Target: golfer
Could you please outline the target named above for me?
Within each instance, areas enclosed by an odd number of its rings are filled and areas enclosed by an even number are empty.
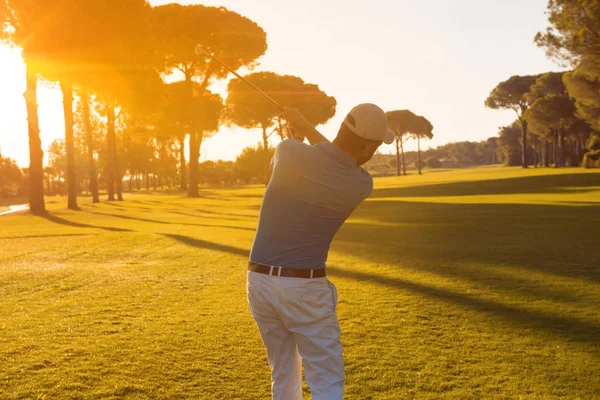
[[[326,262],[331,241],[340,227],[358,205],[371,194],[373,186],[372,176],[359,166],[370,160],[382,142],[389,144],[394,141],[394,133],[387,128],[385,113],[374,104],[361,104],[351,110],[343,122],[335,140],[331,143],[322,135],[296,109],[286,109],[285,117],[294,131],[295,138],[285,140],[277,146],[272,162],[272,177],[264,195],[258,227],[250,257],[247,280],[247,294],[251,312],[256,322],[266,349],[271,372],[273,400],[302,400],[302,362],[304,362],[305,379],[311,390],[313,400],[338,400],[343,398],[344,372],[340,328],[336,314],[337,294],[336,287],[326,278]],[[305,137],[312,145],[302,143]]]

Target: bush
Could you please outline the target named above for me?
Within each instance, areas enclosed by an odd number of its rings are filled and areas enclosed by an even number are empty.
[[[438,158],[434,157],[431,157],[427,159],[426,164],[428,168],[440,168],[442,167],[442,163],[441,162]]]
[[[423,169],[427,166],[425,161],[421,159],[420,161],[421,169]],[[414,164],[414,168],[417,169],[419,168],[419,160],[415,160]]]
[[[600,150],[592,150],[585,154],[583,159],[583,163],[582,164],[584,168],[600,168]]]
[[[269,148],[265,150],[262,146],[256,147],[246,147],[237,158],[235,164],[235,169],[237,177],[248,184],[255,179],[260,183],[265,184],[268,182],[270,175],[270,163],[274,153],[274,148]]]
[[[590,137],[586,145],[587,150],[595,151],[600,151],[600,135],[597,134]]]
[[[0,197],[14,197],[19,191],[22,178],[22,172],[13,159],[0,156]]]
[[[218,185],[230,186],[234,184],[235,182],[234,163],[229,161],[224,161],[220,160],[216,162],[212,161],[207,161],[199,164],[198,171],[199,169],[199,183],[212,186],[220,186]]]

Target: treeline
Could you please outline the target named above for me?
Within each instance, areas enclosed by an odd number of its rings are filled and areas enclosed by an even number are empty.
[[[600,147],[599,143],[600,129],[600,1],[578,0],[551,0],[548,4],[549,27],[546,32],[539,32],[535,38],[536,43],[545,49],[549,57],[563,64],[573,66],[571,70],[564,72],[553,72],[527,76],[514,76],[499,84],[493,90],[485,102],[486,106],[493,109],[505,109],[514,111],[517,118],[512,125],[500,128],[500,141],[508,149],[507,165],[521,165],[525,168],[531,165],[553,166],[558,167],[582,165],[587,168],[600,167]]]
[[[368,163],[366,167],[372,172],[379,175],[389,175],[391,168],[397,175],[399,169],[401,174],[406,174],[406,169],[413,169],[418,171],[419,167],[432,169],[439,168],[459,168],[506,163],[507,148],[501,144],[499,138],[492,137],[484,141],[476,142],[466,141],[451,143],[421,151],[420,156],[418,151],[412,151],[404,152],[404,157],[400,159],[399,165],[397,156],[382,154],[376,154],[372,161]]]
[[[44,193],[66,190],[69,208],[77,210],[77,195],[87,189],[98,203],[100,189],[106,190],[108,200],[122,200],[123,190],[130,188],[177,184],[192,197],[198,196],[198,186],[207,180],[203,172],[214,182],[223,170],[232,170],[229,163],[199,164],[201,143],[225,124],[234,124],[247,128],[261,128],[263,133],[262,153],[268,153],[268,138],[275,133],[283,137],[285,128],[278,117],[278,110],[251,92],[237,78],[229,81],[227,102],[208,89],[212,84],[227,77],[228,71],[208,56],[197,56],[194,51],[196,44],[201,44],[234,69],[253,68],[267,49],[266,32],[252,20],[225,8],[174,4],[152,7],[144,0],[1,0],[0,5],[0,41],[21,48],[26,68],[26,99],[30,153],[30,165],[27,171],[30,208],[34,214],[45,214]],[[324,124],[335,114],[336,100],[323,92],[314,84],[305,83],[301,78],[269,72],[248,74],[247,79],[265,89],[282,105],[299,108],[313,124]],[[40,80],[60,86],[63,96],[65,131],[64,141],[53,143],[49,151],[49,168],[44,169],[44,156],[39,133],[37,89]],[[249,171],[237,172],[238,178],[248,180]]]
[[[172,143],[162,143],[154,138],[148,140],[142,143],[132,141],[126,137],[123,141],[125,145],[118,150],[118,156],[123,163],[123,167],[128,173],[123,180],[123,191],[130,191],[168,189],[181,189],[181,175],[179,155],[179,147]],[[265,184],[268,176],[268,166],[274,151],[273,147],[268,147],[266,151],[261,144],[244,149],[235,161],[206,161],[198,164],[197,182],[199,186],[221,186],[226,187],[257,183]],[[45,177],[44,187],[47,195],[66,195],[67,191],[66,179],[67,173],[66,153],[63,140],[56,140],[49,148],[49,166],[44,169]],[[75,160],[78,192],[90,195],[90,183],[85,172],[86,168],[84,148],[75,144]],[[105,174],[100,174],[98,183],[101,190],[106,190]],[[104,158],[100,158],[100,170],[106,169]],[[183,165],[187,165],[184,159]]]

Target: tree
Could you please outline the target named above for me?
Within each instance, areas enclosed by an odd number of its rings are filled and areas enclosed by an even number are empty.
[[[522,160],[522,153],[523,149],[520,140],[522,132],[519,120],[515,120],[511,125],[499,128],[499,141],[500,145],[498,148],[499,158],[508,166],[515,166],[520,164]]]
[[[193,94],[191,108],[188,102],[188,82],[180,81],[165,86],[166,94],[161,109],[161,113],[157,125],[160,136],[164,138],[173,138],[179,142],[180,158],[180,176],[182,189],[186,186],[184,170],[185,165],[184,144],[186,133],[190,134],[190,162],[188,194],[192,197],[196,195],[199,181],[198,176],[199,170],[198,166],[201,144],[204,138],[217,131],[219,127],[223,111],[223,101],[221,97],[205,89],[203,92],[200,84],[192,82]],[[197,166],[192,169],[192,165]]]
[[[186,110],[188,106],[187,101],[187,83],[183,81],[167,84],[164,91],[165,93],[161,107],[161,111],[157,123],[157,129],[161,137],[174,139],[178,142],[179,158],[179,167],[180,189],[187,190],[186,164],[185,151],[185,139],[189,131],[189,120]]]
[[[270,171],[269,163],[274,154],[274,148],[269,148],[265,149],[262,145],[255,147],[246,147],[237,158],[235,164],[236,175],[241,179],[247,183],[251,183],[253,179],[257,179],[261,184],[267,184]]]
[[[555,160],[557,166],[565,166],[565,145],[564,143],[566,130],[575,122],[575,107],[572,100],[568,96],[554,95],[549,95],[536,100],[525,113],[525,119],[533,125],[537,127],[541,130],[552,130],[555,134],[556,143],[559,151]]]
[[[66,164],[66,175],[68,202],[68,209],[78,210],[77,201],[77,185],[74,146],[74,115],[73,111],[74,99],[74,86],[82,72],[85,57],[90,51],[90,44],[95,43],[94,36],[89,33],[90,23],[98,18],[93,2],[63,2],[54,6],[51,22],[46,22],[47,33],[53,38],[45,44],[43,52],[36,55],[43,60],[39,72],[48,80],[60,82],[60,86],[63,96],[63,108],[65,132]],[[94,32],[95,36],[99,32]]]
[[[548,56],[560,62],[567,62],[573,65],[577,65],[586,57],[600,58],[600,1],[596,0],[548,0],[548,18],[550,25],[545,32],[538,32],[535,38],[537,45],[545,48]]]
[[[485,141],[484,148],[484,162],[488,165],[492,164],[492,165],[497,163],[498,138],[494,137],[490,137]]]
[[[536,35],[535,40],[538,46],[546,48],[547,55],[562,64],[568,64],[576,68],[565,75],[564,80],[571,97],[575,99],[578,115],[597,130],[600,129],[600,0],[549,0],[548,5],[548,18],[550,25],[545,32],[541,32]]]
[[[160,57],[160,71],[167,73],[178,71],[182,74],[187,85],[187,114],[190,137],[190,155],[188,197],[198,197],[197,186],[198,155],[202,137],[193,117],[194,107],[194,91],[200,94],[204,93],[211,80],[225,78],[229,73],[225,68],[208,57],[200,57],[194,54],[193,50],[198,42],[217,55],[219,59],[236,70],[244,66],[252,67],[254,62],[266,52],[266,33],[253,21],[227,9],[197,5],[182,6],[176,3],[153,8],[153,29],[156,34],[154,46]],[[199,88],[195,90],[193,82],[198,80]]]
[[[263,90],[284,107],[291,107],[299,109],[302,113],[312,124],[317,125],[325,123],[336,114],[336,100],[321,91],[317,85],[305,83],[301,78],[288,75],[281,75],[271,72],[258,72],[244,76],[247,80]],[[267,130],[279,121],[279,109],[264,99],[260,94],[253,90],[244,82],[238,78],[233,78],[228,85],[228,93],[226,117],[229,122],[248,129],[257,128],[262,128],[263,146],[266,150],[269,146],[268,140],[271,134],[267,134]]]
[[[204,138],[215,132],[219,129],[223,108],[223,101],[220,96],[205,89],[193,98],[193,114],[191,121],[194,130],[190,130],[190,166],[195,166],[194,168],[190,168],[188,192],[188,196],[193,197],[198,197],[198,162],[200,155],[200,146]]]
[[[522,164],[523,168],[528,168],[527,147],[527,121],[523,118],[523,114],[531,104],[531,98],[527,96],[538,77],[536,76],[514,76],[505,81],[500,83],[494,88],[485,102],[486,107],[493,109],[506,109],[515,111],[521,127],[522,153]]]
[[[80,126],[80,130],[85,134],[85,144],[87,156],[87,169],[90,191],[92,195],[92,203],[99,203],[99,191],[95,155],[95,151],[97,147],[94,136],[94,131],[99,131],[99,122],[96,116],[92,116],[92,106],[93,98],[86,91],[82,91],[79,103],[79,108],[76,113],[76,118]]]
[[[531,142],[533,149],[534,165],[537,166],[538,138],[543,139],[543,162],[546,167],[548,164],[548,151],[549,147],[548,142],[550,138],[557,137],[554,141],[556,153],[558,156],[558,149],[555,144],[563,143],[559,136],[564,135],[564,131],[559,132],[559,127],[551,127],[552,123],[548,124],[548,119],[542,121],[545,117],[539,115],[539,113],[532,113],[538,115],[539,118],[533,120],[527,117],[528,109],[523,115],[527,121],[528,131],[528,142]],[[530,108],[538,100],[552,96],[557,96],[563,99],[568,99],[569,94],[563,81],[564,72],[551,72],[539,75],[536,81],[531,87],[531,91],[525,95],[527,99],[531,104]],[[561,164],[564,157],[560,157]],[[560,106],[556,103],[555,106]]]
[[[422,164],[421,159],[421,150],[420,143],[421,139],[431,139],[433,136],[433,125],[425,117],[421,116],[417,116],[417,123],[414,131],[411,132],[411,136],[417,139],[418,147],[418,160],[417,164],[418,168],[418,173],[422,174],[421,168]]]
[[[435,157],[431,157],[426,160],[426,167],[434,169],[443,167],[439,159]]]
[[[22,176],[22,172],[13,159],[4,157],[0,153],[0,198],[14,197],[18,193]]]
[[[119,201],[123,200],[122,193],[122,171],[118,154],[117,135],[116,128],[120,118],[128,112],[137,116],[149,114],[158,103],[162,81],[156,70],[158,63],[154,49],[154,38],[151,34],[151,8],[145,0],[109,0],[115,2],[108,18],[110,31],[106,33],[107,41],[101,48],[98,58],[106,67],[97,71],[100,75],[102,87],[94,87],[99,100],[103,103],[106,120],[107,167],[106,174],[109,200],[114,200],[115,192]]]
[[[395,139],[396,149],[396,161],[397,175],[400,176],[400,151],[402,156],[402,160],[403,172],[405,176],[407,175],[403,144],[407,141],[411,133],[419,130],[419,124],[420,122],[417,116],[409,110],[397,110],[395,111],[391,111],[386,113],[388,127],[394,131],[396,135]]]
[[[584,168],[600,168],[600,133],[595,135],[591,136],[587,144],[587,151],[583,159],[583,163],[582,164]]]
[[[600,62],[594,62],[584,61],[574,70],[565,74],[564,79],[565,84],[570,96],[574,99],[577,109],[578,115],[586,121],[595,129],[600,132]]]
[[[46,213],[44,200],[43,181],[44,177],[43,166],[43,152],[41,144],[38,115],[37,92],[37,81],[41,63],[37,55],[44,52],[49,41],[53,39],[51,34],[53,26],[49,24],[47,16],[55,14],[59,0],[0,0],[0,41],[9,43],[22,48],[22,53],[26,71],[26,86],[25,97],[27,114],[30,157],[30,165],[28,170],[29,180],[29,199],[30,209],[33,214],[41,215]]]

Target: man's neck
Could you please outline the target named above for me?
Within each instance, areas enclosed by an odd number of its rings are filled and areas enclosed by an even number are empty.
[[[336,148],[345,153],[349,155],[356,161],[356,165],[357,167],[359,166],[358,163],[356,156],[351,152],[344,148],[344,146],[341,146],[339,141],[338,141],[336,137],[332,143]]]

